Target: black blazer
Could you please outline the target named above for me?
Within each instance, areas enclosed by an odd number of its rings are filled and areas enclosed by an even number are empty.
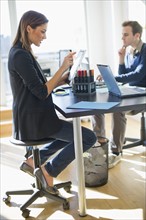
[[[47,138],[52,134],[58,131],[61,127],[61,121],[58,117],[56,113],[52,99],[51,93],[47,98],[47,88],[45,82],[47,81],[39,65],[31,53],[27,51],[22,48],[22,44],[19,42],[13,47],[12,47],[9,53],[8,66],[10,77],[10,81],[13,97],[13,137],[19,140],[35,140]]]

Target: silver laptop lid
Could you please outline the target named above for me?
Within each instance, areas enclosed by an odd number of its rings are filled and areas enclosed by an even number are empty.
[[[109,92],[113,94],[115,94],[119,96],[121,96],[121,92],[115,79],[110,67],[108,65],[98,64],[97,65],[97,66],[102,76],[104,81],[107,86]]]

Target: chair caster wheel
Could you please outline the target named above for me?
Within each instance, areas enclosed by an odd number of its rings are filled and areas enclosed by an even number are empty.
[[[34,189],[36,187],[35,183],[33,183],[31,184]]]
[[[22,211],[22,215],[24,218],[28,218],[29,216],[30,210],[26,209]]]
[[[63,205],[63,209],[65,210],[69,210],[70,206],[69,202],[64,202]]]
[[[11,200],[11,197],[9,196],[5,197],[4,196],[3,201],[6,203],[4,204],[9,204]]]
[[[65,186],[64,189],[66,192],[70,192],[71,190],[71,186]]]

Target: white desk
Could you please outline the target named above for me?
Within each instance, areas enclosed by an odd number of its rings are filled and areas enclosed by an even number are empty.
[[[93,115],[99,113],[107,113],[116,112],[127,111],[133,109],[138,109],[142,107],[146,107],[146,96],[124,99],[120,99],[114,96],[109,96],[109,94],[107,93],[100,93],[99,89],[98,89],[96,94],[92,96],[88,97],[83,97],[85,96],[79,97],[75,96],[72,92],[70,88],[69,91],[69,95],[65,96],[57,96],[53,95],[53,100],[57,110],[58,111],[65,117],[68,118],[73,118],[74,137],[75,149],[75,154],[77,167],[78,189],[79,212],[80,217],[81,216],[86,216],[86,201],[85,188],[84,167],[83,160],[82,139],[81,128],[80,117],[83,116]],[[77,102],[82,101],[82,100],[91,101],[104,102],[111,101],[120,102],[120,104],[108,110],[100,110],[96,109],[92,110],[92,109],[85,110],[77,109],[67,109],[67,107]]]

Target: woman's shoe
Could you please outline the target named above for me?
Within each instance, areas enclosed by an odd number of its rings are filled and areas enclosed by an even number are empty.
[[[32,176],[35,177],[34,172],[33,174],[34,169],[26,163],[24,162],[22,162],[20,166],[20,170],[21,170],[26,173],[27,173]]]
[[[51,194],[58,195],[59,193],[58,189],[55,187],[48,186],[48,185],[41,169],[40,168],[36,168],[34,171],[34,174],[38,179],[40,181],[42,185],[43,189]]]

